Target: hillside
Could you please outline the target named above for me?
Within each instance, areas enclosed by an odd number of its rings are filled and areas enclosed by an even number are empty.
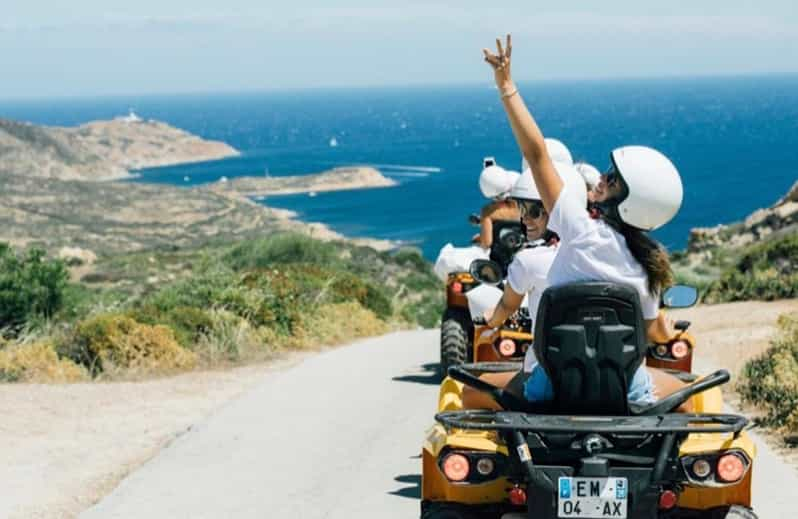
[[[220,159],[238,155],[237,151],[225,143],[206,140],[161,122],[151,120],[145,121],[132,116],[105,121],[96,121],[72,128],[38,126],[29,123],[0,119],[0,174],[26,176],[52,179],[97,181],[129,177],[131,170],[143,168]]]

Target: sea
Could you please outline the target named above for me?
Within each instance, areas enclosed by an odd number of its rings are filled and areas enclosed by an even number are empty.
[[[238,176],[277,176],[316,173],[337,166],[370,165],[398,182],[397,187],[310,194],[270,196],[260,202],[270,206],[295,210],[304,221],[321,222],[346,235],[399,240],[419,248],[433,261],[444,244],[466,245],[476,230],[466,219],[486,202],[477,186],[483,158],[491,155],[506,169],[519,170],[521,158],[495,89],[487,84],[400,88],[314,89],[296,91],[0,101],[0,116],[40,124],[68,126],[127,114],[131,108],[144,119],[158,119],[206,138],[225,141],[242,152],[240,157],[218,161],[142,170],[135,181],[190,186]],[[672,251],[686,247],[690,228],[737,221],[758,208],[772,205],[798,178],[798,76],[738,77],[522,82],[519,89],[546,136],[563,140],[575,157],[603,169],[609,164],[609,152],[615,147],[632,144],[651,145],[669,156],[681,172],[685,193],[682,209],[672,221],[653,234]]]

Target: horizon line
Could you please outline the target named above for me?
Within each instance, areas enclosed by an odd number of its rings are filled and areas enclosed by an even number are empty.
[[[266,88],[259,87],[235,89],[172,91],[135,93],[131,92],[73,94],[57,95],[28,95],[0,97],[0,104],[8,104],[18,102],[69,101],[128,99],[132,97],[145,98],[192,96],[220,96],[297,93],[307,93],[331,91],[354,91],[374,89],[382,90],[450,88],[484,87],[489,88],[494,86],[492,80],[484,81],[467,81],[388,84],[311,86]],[[609,83],[644,81],[673,80],[681,81],[723,79],[790,78],[798,78],[798,71],[774,71],[772,72],[731,72],[699,74],[634,75],[619,77],[610,76],[602,77],[557,77],[516,80],[518,84],[527,86],[531,83],[543,83],[547,84],[584,82]]]

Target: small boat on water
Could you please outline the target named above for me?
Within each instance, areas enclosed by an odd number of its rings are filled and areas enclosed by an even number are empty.
[[[336,147],[338,146],[338,142],[336,138],[334,137],[332,137],[329,142],[329,146],[332,147]]]

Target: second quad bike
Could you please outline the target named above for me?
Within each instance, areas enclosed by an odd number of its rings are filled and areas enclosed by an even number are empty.
[[[446,305],[441,322],[440,349],[440,370],[442,377],[446,375],[448,368],[467,362],[474,357],[474,349],[475,331],[467,298],[467,292],[482,284],[472,270],[468,272],[454,272],[449,274],[446,283]],[[493,230],[494,237],[489,257],[499,265],[505,276],[506,270],[514,255],[524,245],[526,232],[522,223],[515,221],[494,221]],[[476,215],[471,216],[478,219]]]
[[[555,398],[545,402],[529,402],[510,391],[491,385],[478,377],[485,372],[519,370],[520,364],[477,363],[453,367],[441,385],[436,422],[427,433],[422,452],[422,519],[515,519],[594,518],[649,519],[655,518],[756,519],[751,506],[751,484],[756,448],[745,430],[747,418],[723,412],[723,398],[719,387],[730,379],[725,369],[708,375],[651,404],[634,403],[627,400],[628,381],[644,360],[648,350],[638,296],[634,289],[622,285],[590,282],[551,287],[544,292],[535,323],[535,355],[551,380]],[[462,398],[465,384],[492,396],[502,411],[465,409]],[[678,407],[690,399],[694,413],[676,413]],[[669,299],[666,291],[666,307],[690,306]]]

